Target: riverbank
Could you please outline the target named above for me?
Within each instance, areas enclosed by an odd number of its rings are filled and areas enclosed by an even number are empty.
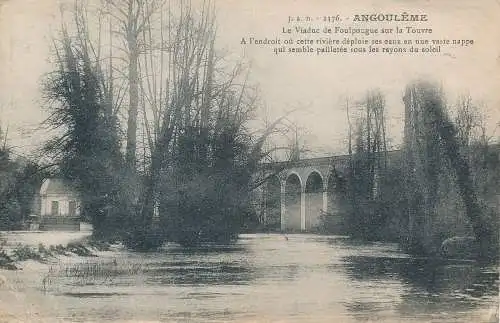
[[[103,252],[89,245],[88,242],[92,232],[90,227],[84,225],[83,230],[75,232],[49,231],[18,231],[0,232],[0,238],[2,242],[2,250],[12,263],[0,267],[0,322],[64,322],[59,320],[54,320],[53,312],[54,308],[53,297],[46,292],[47,279],[56,266],[82,263],[91,256],[103,256]],[[86,253],[87,257],[81,255]]]

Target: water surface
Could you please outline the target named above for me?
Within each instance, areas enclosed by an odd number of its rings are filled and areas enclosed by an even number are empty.
[[[60,264],[52,269],[50,281],[42,290],[49,295],[54,306],[53,315],[60,319],[75,322],[145,321],[164,322],[445,322],[488,322],[485,313],[498,306],[499,268],[482,266],[473,262],[457,262],[437,263],[425,258],[420,259],[412,258],[398,250],[397,245],[385,243],[357,243],[346,238],[309,235],[288,235],[288,240],[277,234],[243,235],[235,246],[210,249],[187,249],[170,246],[163,252],[149,253],[114,252],[102,257],[88,259],[82,264]]]

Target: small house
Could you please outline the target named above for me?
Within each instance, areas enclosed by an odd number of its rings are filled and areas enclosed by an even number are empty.
[[[40,230],[61,230],[80,231],[80,204],[79,197],[69,184],[59,178],[47,178],[42,183],[39,195],[40,215],[38,221]]]

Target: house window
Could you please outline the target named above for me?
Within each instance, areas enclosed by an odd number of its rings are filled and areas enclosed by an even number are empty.
[[[59,201],[52,201],[51,204],[51,215],[54,216],[58,216],[59,214]]]
[[[76,215],[76,201],[69,201],[69,216],[71,217],[75,217]]]

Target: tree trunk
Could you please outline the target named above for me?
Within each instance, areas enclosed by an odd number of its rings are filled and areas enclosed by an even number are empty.
[[[445,144],[444,146],[447,155],[457,176],[457,183],[459,187],[459,191],[464,203],[467,215],[472,225],[475,237],[480,246],[479,258],[485,258],[490,257],[495,249],[493,245],[493,233],[487,223],[482,220],[482,211],[475,192],[469,165],[466,158],[460,153],[460,148],[456,133],[456,129],[449,119],[445,116],[441,108],[435,104],[429,107],[431,111],[435,116],[437,120],[441,120],[441,126],[438,127],[440,136]]]
[[[139,89],[138,58],[137,37],[133,34],[129,34],[127,38],[129,50],[129,63],[128,70],[129,92],[129,108],[128,113],[127,134],[126,157],[127,165],[132,172],[135,172],[136,158],[136,144],[137,122],[138,110],[139,94],[138,96]]]

